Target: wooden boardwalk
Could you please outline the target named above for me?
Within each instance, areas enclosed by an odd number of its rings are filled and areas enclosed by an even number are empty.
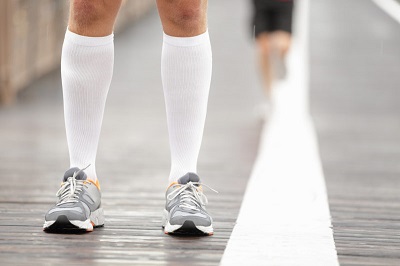
[[[58,71],[42,79],[20,94],[16,105],[0,109],[0,149],[0,265],[21,264],[39,265],[58,264],[112,265],[116,264],[157,265],[218,265],[235,222],[249,174],[256,154],[260,124],[253,116],[253,108],[259,96],[252,45],[247,29],[247,5],[240,0],[230,1],[214,1],[210,3],[210,33],[213,44],[214,62],[212,89],[210,93],[209,111],[199,164],[199,173],[205,183],[218,190],[219,194],[208,192],[209,210],[215,221],[215,235],[211,237],[176,237],[166,236],[161,229],[161,219],[170,161],[166,122],[160,75],[160,59],[162,32],[156,11],[124,32],[116,36],[115,47],[115,70],[104,121],[97,162],[103,194],[103,202],[106,215],[106,227],[85,235],[61,235],[44,233],[41,228],[45,213],[56,200],[55,194],[60,183],[62,174],[68,166],[68,156],[63,123],[61,84]],[[227,41],[225,32],[234,32],[235,42]],[[229,13],[223,12],[232,2],[236,7]]]
[[[371,1],[353,0],[318,1],[312,1],[311,10],[311,107],[319,138],[321,154],[327,185],[333,224],[335,242],[341,265],[400,265],[400,118],[400,74],[400,24],[391,18]]]
[[[106,226],[88,234],[48,234],[41,231],[45,212],[54,203],[61,176],[68,166],[68,157],[64,129],[60,75],[57,71],[40,80],[19,95],[17,104],[0,108],[0,265],[63,265],[67,264],[104,265],[218,265],[231,233],[256,154],[261,125],[253,115],[253,107],[262,98],[257,84],[257,69],[248,25],[249,17],[248,2],[241,0],[210,1],[209,26],[214,55],[213,77],[208,116],[199,164],[199,172],[205,183],[218,190],[219,194],[208,192],[209,209],[215,220],[215,235],[211,237],[173,237],[164,235],[161,229],[161,217],[169,167],[169,153],[166,123],[160,76],[161,27],[156,11],[116,37],[114,78],[107,105],[97,163],[103,194],[103,202],[106,214]],[[335,243],[341,265],[400,265],[400,167],[400,119],[400,74],[400,26],[369,0],[311,0],[310,43],[311,86],[310,91],[311,109],[317,131],[330,205]]]

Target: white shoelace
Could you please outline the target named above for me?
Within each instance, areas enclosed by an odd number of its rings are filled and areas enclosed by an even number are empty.
[[[72,177],[67,177],[69,178],[65,181],[55,195],[60,198],[59,199],[57,206],[58,206],[64,203],[74,202],[78,202],[79,196],[79,194],[82,190],[85,180],[77,180],[76,177],[78,174],[90,166],[89,164],[88,166],[74,173]]]
[[[185,185],[179,184],[175,184],[171,187],[181,187],[173,191],[167,195],[167,200],[172,200],[181,194],[181,201],[179,205],[181,207],[187,208],[193,210],[197,210],[201,207],[206,205],[208,202],[207,198],[202,192],[199,188],[199,186],[204,186],[217,193],[219,192],[210,187],[199,182],[189,182]]]

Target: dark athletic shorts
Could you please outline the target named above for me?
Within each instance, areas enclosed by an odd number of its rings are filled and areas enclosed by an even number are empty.
[[[280,30],[285,31],[291,33],[292,29],[292,20],[293,4],[293,0],[253,0],[254,11],[253,24],[255,27],[255,36],[257,36],[263,32],[271,32]]]

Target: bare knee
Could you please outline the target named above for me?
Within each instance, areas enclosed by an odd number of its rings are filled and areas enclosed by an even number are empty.
[[[281,31],[278,31],[272,35],[274,45],[274,49],[276,49],[280,55],[285,56],[290,48],[291,40],[291,36],[289,33]]]
[[[172,35],[179,36],[192,36],[204,33],[207,28],[207,0],[158,0],[157,3],[160,15],[160,16],[164,29],[168,35],[168,30]]]
[[[103,17],[105,11],[103,5],[99,1],[83,0],[71,0],[70,15],[70,21],[77,25],[79,27],[86,27],[91,25],[95,23]]]
[[[189,5],[189,4],[178,7],[175,15],[172,19],[177,26],[184,28],[196,28],[200,26],[203,17],[203,13],[200,4],[201,3],[196,1]]]
[[[271,51],[271,42],[268,34],[266,33],[261,33],[257,38],[257,44],[260,56],[261,56],[264,58],[269,58]]]
[[[281,56],[285,56],[288,52],[290,48],[290,40],[285,39],[278,42],[277,43],[276,48],[278,51],[278,52]]]
[[[121,2],[120,0],[109,0],[105,1],[101,0],[71,0],[69,26],[69,28],[77,33],[90,36],[103,35],[110,34],[112,30]]]
[[[285,41],[282,45],[281,43],[280,51],[281,49],[281,54],[286,55],[288,52],[290,48],[290,40]]]

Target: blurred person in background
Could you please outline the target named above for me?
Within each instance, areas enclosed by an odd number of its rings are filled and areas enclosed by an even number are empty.
[[[266,99],[266,105],[261,108],[263,112],[267,112],[270,107],[271,109],[271,98],[273,83],[278,80],[284,79],[286,74],[285,58],[291,43],[292,22],[293,4],[294,6],[293,0],[252,0],[253,8],[253,24],[260,63],[260,67]]]
[[[113,73],[114,47],[113,28],[122,0],[71,0],[69,21],[62,49],[61,66],[65,123],[70,160],[70,166],[63,176],[61,186],[57,193],[58,201],[45,215],[45,222],[43,227],[45,231],[63,231],[72,229],[92,231],[94,227],[104,226],[104,217],[101,201],[101,194],[95,166],[95,161],[106,100]],[[170,184],[167,189],[163,223],[165,233],[175,233],[181,230],[209,235],[213,234],[212,219],[205,209],[207,200],[201,189],[199,176],[197,174],[197,161],[203,134],[211,78],[212,62],[211,48],[207,26],[207,0],[157,0],[157,5],[164,32],[161,63],[161,75],[165,100],[171,155],[171,171],[168,179]]]

